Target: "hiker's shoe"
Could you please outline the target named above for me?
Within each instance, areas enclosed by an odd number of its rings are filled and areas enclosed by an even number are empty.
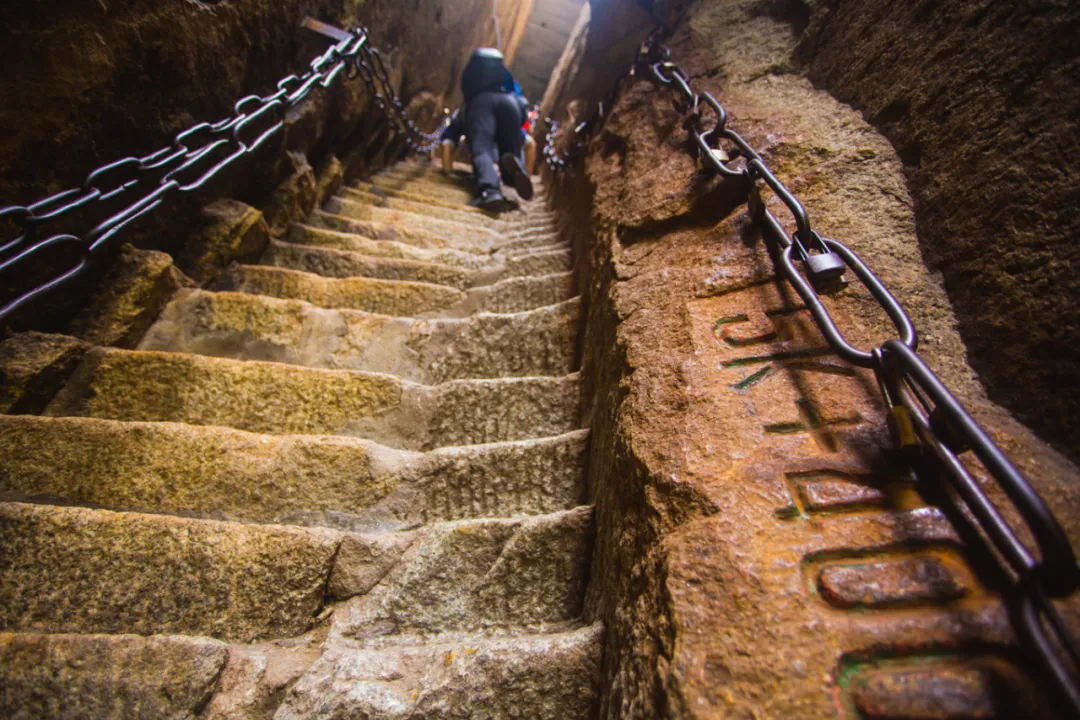
[[[512,153],[504,153],[500,160],[500,169],[503,182],[508,185],[514,187],[519,197],[524,200],[530,200],[533,196],[534,191],[530,176],[520,159]]]
[[[489,189],[482,192],[480,196],[474,199],[469,205],[480,208],[487,211],[495,212],[503,209],[504,203],[504,196],[497,190]]]

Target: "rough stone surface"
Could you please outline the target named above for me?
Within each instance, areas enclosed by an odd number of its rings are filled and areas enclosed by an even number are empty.
[[[360,276],[391,280],[401,280],[445,285],[459,289],[466,289],[475,283],[475,274],[455,266],[412,260],[360,255],[356,253],[319,248],[313,248],[282,242],[274,242],[263,260],[265,264],[312,273],[326,277],[341,278]]]
[[[189,353],[238,359],[282,362],[310,367],[391,373],[409,381],[432,384],[458,379],[524,376],[562,376],[573,370],[575,341],[580,312],[578,300],[520,313],[504,315],[481,313],[465,319],[415,319],[375,315],[358,311],[321,309],[301,301],[277,299],[242,293],[216,293],[191,290],[178,295],[143,339],[138,349]]]
[[[40,413],[60,388],[91,346],[84,342],[70,336],[27,332],[13,335],[0,343],[0,412],[14,414]]]
[[[408,227],[399,222],[360,220],[334,212],[323,210],[317,210],[308,219],[307,224],[315,228],[329,230],[377,240],[391,240],[423,249],[448,248],[478,254],[488,253],[493,249],[496,239],[481,232],[476,235],[489,241],[478,247],[467,241],[462,242],[453,237],[447,237],[429,229]],[[350,245],[339,236],[328,236],[320,233],[318,238],[322,243],[345,249],[363,249]]]
[[[1030,667],[1011,660],[1012,627],[1002,602],[968,564],[951,523],[905,482],[905,466],[890,454],[879,392],[873,374],[853,369],[831,353],[790,286],[776,281],[773,260],[745,211],[741,192],[697,170],[681,115],[649,81],[628,81],[577,173],[566,174],[552,191],[556,204],[568,208],[587,314],[583,365],[585,421],[591,428],[590,499],[596,503],[597,535],[585,615],[607,625],[600,718],[824,717],[916,717],[982,714],[987,688],[939,661],[946,656],[1003,665],[1002,676],[1023,676]],[[947,296],[923,263],[900,157],[857,113],[812,86],[790,63],[795,40],[787,5],[726,0],[691,5],[670,42],[674,58],[698,88],[723,99],[729,122],[805,203],[817,231],[846,243],[881,277],[916,320],[922,354],[1043,494],[1074,541],[1080,537],[1080,473],[986,399],[965,355]],[[892,334],[886,319],[864,289],[855,284],[824,300],[847,339],[858,347],[872,347]],[[634,13],[629,2],[604,4],[611,21],[592,22],[584,58],[641,40],[624,32]],[[586,101],[600,98],[623,65],[608,72],[594,62],[578,85]],[[1031,691],[1037,676],[1016,686],[1020,706],[1038,708],[1046,688]],[[873,669],[922,667],[922,674],[873,679]],[[1018,520],[1000,490],[986,482],[987,491],[1012,523]],[[1063,605],[1068,623],[1080,628],[1076,598]],[[767,192],[769,207],[786,223],[787,214]],[[848,682],[857,670],[868,685]],[[835,593],[820,593],[822,576]]]
[[[44,16],[38,7],[5,6],[2,21],[12,34],[3,58],[8,71],[3,89],[10,97],[22,99],[21,111],[10,103],[0,119],[0,125],[11,130],[0,153],[0,194],[25,203],[56,189],[80,184],[89,168],[129,155],[139,156],[167,144],[178,131],[200,121],[215,121],[230,112],[236,100],[250,93],[266,94],[281,77],[300,70],[298,59],[312,57],[321,45],[297,30],[297,18],[309,15],[344,26],[362,24],[371,29],[374,45],[394,49],[391,78],[396,88],[407,75],[406,102],[412,92],[426,90],[440,97],[440,106],[457,104],[461,70],[472,48],[495,43],[491,4],[482,0],[424,0],[407,8],[391,0],[355,2],[337,0],[268,2],[249,0],[227,6],[185,2],[168,5],[141,1],[121,6],[60,5]],[[341,141],[371,118],[358,111],[367,94],[358,83],[341,83],[330,97],[314,96],[312,104],[321,104],[320,122],[313,128],[290,118],[297,144],[303,147],[316,137],[324,144]],[[499,4],[499,17],[508,58],[514,56],[532,3],[508,0]],[[48,58],[45,64],[30,59],[35,55]],[[35,32],[48,25],[47,35]]]
[[[497,247],[505,240],[501,234],[489,228],[476,226],[471,223],[451,219],[373,205],[342,197],[337,195],[324,205],[324,210],[330,213],[342,215],[353,220],[382,224],[399,228],[406,233],[419,231],[442,238],[444,242],[453,247],[470,247],[477,248],[481,251]]]
[[[219,680],[215,693],[200,717],[206,720],[271,720],[287,691],[308,669],[322,652],[320,633],[314,632],[297,639],[266,644],[229,647],[228,660]]]
[[[252,293],[273,297],[303,300],[323,308],[346,308],[390,315],[412,316],[440,311],[458,304],[464,300],[464,294],[455,288],[427,283],[356,277],[332,278],[284,268],[246,265],[234,267],[220,289]]]
[[[160,252],[141,250],[126,244],[88,305],[80,312],[71,325],[70,333],[92,344],[122,347],[134,347],[177,290],[192,285],[192,281],[175,267],[170,256]]]
[[[521,312],[559,303],[572,297],[573,278],[571,273],[511,278],[465,291],[446,285],[404,280],[388,280],[358,276],[330,277],[292,269],[259,265],[233,267],[220,289],[305,301],[320,307],[351,309],[388,315],[411,316],[437,315],[444,317],[463,317],[478,312],[507,313]]]
[[[275,436],[171,423],[124,422],[83,418],[0,417],[0,452],[4,458],[4,471],[0,476],[0,499],[50,501],[120,510],[179,514],[220,519],[327,526],[360,531],[398,530],[440,520],[550,512],[571,508],[581,502],[587,431],[509,443],[445,448],[424,454],[392,450],[364,440],[322,436]]]
[[[428,720],[467,717],[484,718],[517,717],[557,720],[588,717],[598,678],[598,652],[603,629],[597,625],[563,633],[500,639],[467,636],[442,643],[385,650],[339,649],[326,652],[290,690],[276,716],[278,720],[326,719],[331,720],[359,717]]]
[[[1080,365],[1070,351],[1080,333],[1080,312],[1077,308],[1080,218],[1076,211],[1080,146],[1077,130],[1080,98],[1076,92],[1077,34],[1080,30],[1080,8],[1075,3],[989,0],[962,0],[942,3],[838,2],[813,2],[798,54],[813,81],[855,107],[895,145],[910,185],[921,246],[930,269],[941,273],[972,361],[991,395],[1075,461],[1080,433]]]
[[[135,636],[0,634],[0,714],[11,720],[183,720],[194,717],[208,700],[228,655],[228,646],[215,640],[168,636],[140,637]]]
[[[371,236],[365,235],[358,229],[356,233],[303,224],[295,224],[291,229],[288,242],[307,247],[314,251],[322,249],[354,252],[364,256],[396,258],[449,265],[472,269],[482,267],[489,261],[486,256],[464,250],[443,248],[434,243],[415,243],[401,242],[390,237],[379,239],[375,228],[370,228]],[[349,225],[344,225],[345,230],[349,230]]]
[[[345,167],[336,155],[330,154],[323,162],[316,172],[316,183],[314,207],[320,207],[330,197],[337,193],[344,183]]]
[[[183,249],[178,255],[177,265],[188,275],[203,286],[216,282],[233,262],[253,262],[261,256],[270,241],[270,230],[261,212],[250,206],[235,200],[217,200],[201,210],[203,226],[186,240]]]
[[[347,545],[347,559],[360,558],[359,574],[340,562],[335,568],[330,588],[359,590],[356,597],[335,610],[331,635],[352,640],[385,639],[397,643],[412,636],[490,628],[541,629],[545,626],[568,622],[580,616],[591,536],[591,508],[580,508],[556,514],[526,518],[471,520],[435,525],[408,535],[400,544],[381,539],[353,538]],[[385,572],[370,588],[372,565]]]
[[[0,507],[0,567],[5,581],[0,585],[0,626],[5,632],[191,634],[242,642],[262,638],[295,635],[306,630],[320,607],[338,536],[330,531],[218,523],[212,521],[4,502]]]
[[[121,420],[171,422],[225,426],[254,432],[352,435],[368,438],[393,447],[424,450],[436,447],[509,441],[563,433],[577,429],[578,376],[453,381],[436,386],[416,385],[388,375],[338,370],[319,370],[262,362],[245,362],[174,353],[96,349],[87,354],[76,374],[46,410],[52,416],[82,416]]]
[[[275,189],[264,212],[271,234],[278,237],[285,233],[291,223],[307,216],[315,207],[319,189],[314,172],[305,155],[298,152],[287,152],[283,158],[283,163],[288,169],[288,175]]]
[[[501,233],[514,230],[517,218],[513,213],[494,215],[483,210],[450,200],[435,199],[412,193],[408,189],[397,191],[388,191],[377,187],[365,189],[361,187],[346,187],[338,194],[341,199],[353,204],[347,206],[355,210],[357,205],[370,205],[391,210],[402,211],[414,215],[446,220],[488,229]],[[530,222],[542,222],[548,218],[532,215]]]

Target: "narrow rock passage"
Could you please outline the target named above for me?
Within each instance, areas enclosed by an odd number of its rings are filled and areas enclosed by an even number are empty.
[[[430,173],[423,164],[403,163],[368,182],[345,189],[269,248],[261,264],[234,267],[217,290],[182,290],[134,350],[91,350],[43,416],[0,416],[0,491],[0,628],[0,672],[8,689],[42,701],[62,697],[57,717],[124,716],[230,718],[586,718],[598,683],[602,629],[581,620],[594,520],[585,500],[586,429],[580,428],[575,351],[580,301],[572,296],[571,257],[541,199],[497,218],[463,205],[469,195],[462,179]],[[94,658],[72,671],[72,658]]]

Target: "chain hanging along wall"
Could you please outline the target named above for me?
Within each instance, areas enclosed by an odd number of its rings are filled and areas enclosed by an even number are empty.
[[[1041,677],[1052,687],[1066,716],[1080,718],[1080,649],[1052,601],[1080,590],[1080,566],[1064,529],[1038,493],[918,355],[916,329],[901,305],[856,253],[838,241],[822,237],[812,228],[807,211],[792,192],[772,173],[760,155],[728,123],[727,111],[710,93],[693,91],[688,77],[671,59],[671,50],[662,44],[663,27],[650,33],[630,70],[614,84],[617,93],[626,77],[640,75],[673,92],[677,110],[685,114],[699,162],[707,170],[743,187],[752,217],[766,239],[777,249],[779,272],[796,290],[833,352],[852,365],[872,370],[878,378],[898,459],[910,462],[921,489],[938,505],[966,540],[968,550],[997,571],[994,580],[1010,613],[1017,640],[1037,660]],[[843,285],[848,270],[866,288],[895,327],[897,336],[876,348],[863,349],[850,345],[819,296]],[[550,119],[544,156],[553,172],[563,172],[577,162],[615,98],[608,96],[590,119],[576,126],[564,156],[555,152],[559,124]],[[960,457],[975,458],[1012,504],[1035,544],[1029,549]],[[792,236],[766,206],[760,192],[769,188],[791,213],[796,230]],[[729,164],[741,159],[741,168]]]
[[[285,114],[317,89],[327,89],[340,77],[360,78],[375,101],[415,152],[427,153],[438,143],[440,132],[425,133],[413,123],[393,89],[381,52],[369,44],[369,32],[361,27],[348,32],[308,18],[303,25],[335,40],[335,44],[313,59],[304,75],[289,75],[279,81],[273,94],[245,96],[235,103],[232,116],[213,123],[201,122],[175,135],[172,144],[142,157],[128,157],[90,171],[81,187],[66,190],[27,206],[0,207],[0,221],[9,221],[19,229],[16,237],[0,245],[0,280],[5,282],[61,248],[75,250],[75,263],[55,277],[4,302],[0,310],[0,325],[29,303],[84,274],[92,264],[114,251],[124,230],[136,219],[157,209],[175,195],[197,191],[230,166],[247,160],[285,127]],[[46,234],[46,228],[80,212],[93,219],[84,234]]]

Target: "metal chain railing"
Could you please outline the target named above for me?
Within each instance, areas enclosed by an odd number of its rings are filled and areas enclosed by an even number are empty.
[[[971,550],[994,565],[1018,641],[1039,661],[1041,673],[1055,689],[1067,716],[1080,718],[1080,654],[1074,639],[1052,601],[1080,590],[1080,567],[1066,533],[1045,502],[917,353],[917,334],[911,320],[894,296],[851,249],[814,231],[806,211],[794,194],[773,174],[759,154],[729,125],[726,110],[709,92],[695,92],[687,75],[672,60],[659,30],[648,36],[629,75],[640,74],[673,91],[677,110],[685,112],[700,164],[707,170],[743,186],[754,221],[777,250],[779,270],[800,296],[832,350],[848,363],[874,371],[883,396],[890,434],[902,457],[911,462],[917,478],[961,532]],[[850,345],[818,294],[840,286],[848,270],[863,284],[894,325],[897,335],[876,348],[863,349]],[[588,141],[590,132],[604,116],[603,103],[590,120],[577,126],[565,156],[554,151],[558,124],[549,121],[551,128],[544,154],[552,170],[561,171],[573,165]],[[1034,541],[1034,549],[1026,546],[961,458],[976,458],[1016,510]],[[790,236],[761,198],[762,188],[770,189],[791,213],[796,230]],[[730,143],[730,151],[721,147],[722,140]],[[729,164],[742,159],[741,168]]]
[[[334,38],[338,42],[313,59],[303,75],[289,75],[278,82],[274,92],[264,96],[248,95],[235,103],[232,116],[214,123],[202,122],[175,135],[172,144],[142,157],[127,157],[91,171],[81,186],[55,194],[27,206],[0,207],[0,223],[7,221],[18,229],[15,237],[0,244],[0,283],[31,272],[35,264],[61,248],[74,249],[75,263],[55,277],[6,301],[0,309],[0,325],[26,304],[84,274],[92,263],[115,249],[124,229],[138,218],[157,209],[174,196],[199,190],[226,168],[245,161],[285,128],[285,114],[317,88],[326,89],[340,77],[361,78],[377,104],[416,152],[428,152],[438,142],[439,132],[425,134],[413,123],[393,88],[380,52],[368,44],[369,33],[362,27],[348,32],[310,20],[305,25]],[[47,229],[78,214],[87,231],[80,234],[48,234]]]

